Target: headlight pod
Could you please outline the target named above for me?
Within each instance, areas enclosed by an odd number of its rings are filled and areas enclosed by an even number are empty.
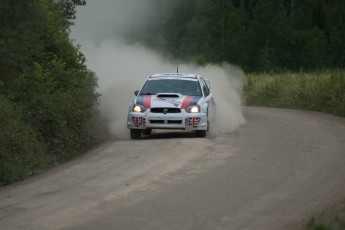
[[[198,105],[193,105],[186,107],[185,110],[187,113],[199,113],[200,111],[200,106]]]
[[[141,105],[135,105],[133,108],[133,112],[141,112],[141,113],[145,112],[147,108],[145,106]]]

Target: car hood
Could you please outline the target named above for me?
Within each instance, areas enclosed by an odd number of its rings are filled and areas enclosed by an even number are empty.
[[[159,93],[161,94],[153,95],[141,95],[137,96],[135,100],[135,104],[139,104],[144,106],[147,108],[179,108],[183,109],[191,105],[195,105],[201,103],[202,96],[188,96],[179,94],[171,93]]]

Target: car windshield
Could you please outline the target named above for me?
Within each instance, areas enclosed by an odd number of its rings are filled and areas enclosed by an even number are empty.
[[[146,82],[141,90],[140,95],[154,95],[160,93],[178,93],[183,95],[196,96],[202,96],[202,94],[200,86],[198,81],[196,80],[189,80],[169,79],[153,79],[155,80],[150,80],[146,81]]]

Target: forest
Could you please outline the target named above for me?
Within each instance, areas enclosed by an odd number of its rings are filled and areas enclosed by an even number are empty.
[[[246,74],[244,81],[245,105],[280,107],[324,112],[345,117],[345,1],[341,0],[191,0],[187,1],[181,0],[172,1],[166,0],[149,0],[155,10],[149,24],[136,30],[128,30],[125,36],[127,41],[142,43],[162,53],[165,57],[184,62],[194,63],[200,65],[229,63],[243,69]]]
[[[341,0],[187,0],[149,0],[155,10],[150,24],[135,31],[129,29],[126,35],[126,40],[143,43],[171,58],[192,62],[199,64],[227,62],[241,67],[245,72],[282,71],[318,70],[332,68],[343,68],[345,64],[345,1]]]
[[[98,100],[99,96],[96,91],[97,80],[95,74],[86,67],[84,56],[69,38],[70,27],[73,23],[76,7],[86,3],[82,0],[0,0],[0,185],[6,184],[20,180],[68,159],[78,154],[90,144],[95,136],[98,113]]]

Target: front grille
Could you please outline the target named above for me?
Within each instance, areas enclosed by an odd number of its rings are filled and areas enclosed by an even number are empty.
[[[164,124],[164,120],[150,120],[150,123],[153,124]]]
[[[182,124],[182,120],[168,120],[168,124]]]
[[[150,112],[151,111],[153,113],[165,113],[166,110],[166,113],[181,113],[181,109],[177,108],[151,108]]]
[[[152,124],[182,124],[182,120],[150,120],[148,121]]]

